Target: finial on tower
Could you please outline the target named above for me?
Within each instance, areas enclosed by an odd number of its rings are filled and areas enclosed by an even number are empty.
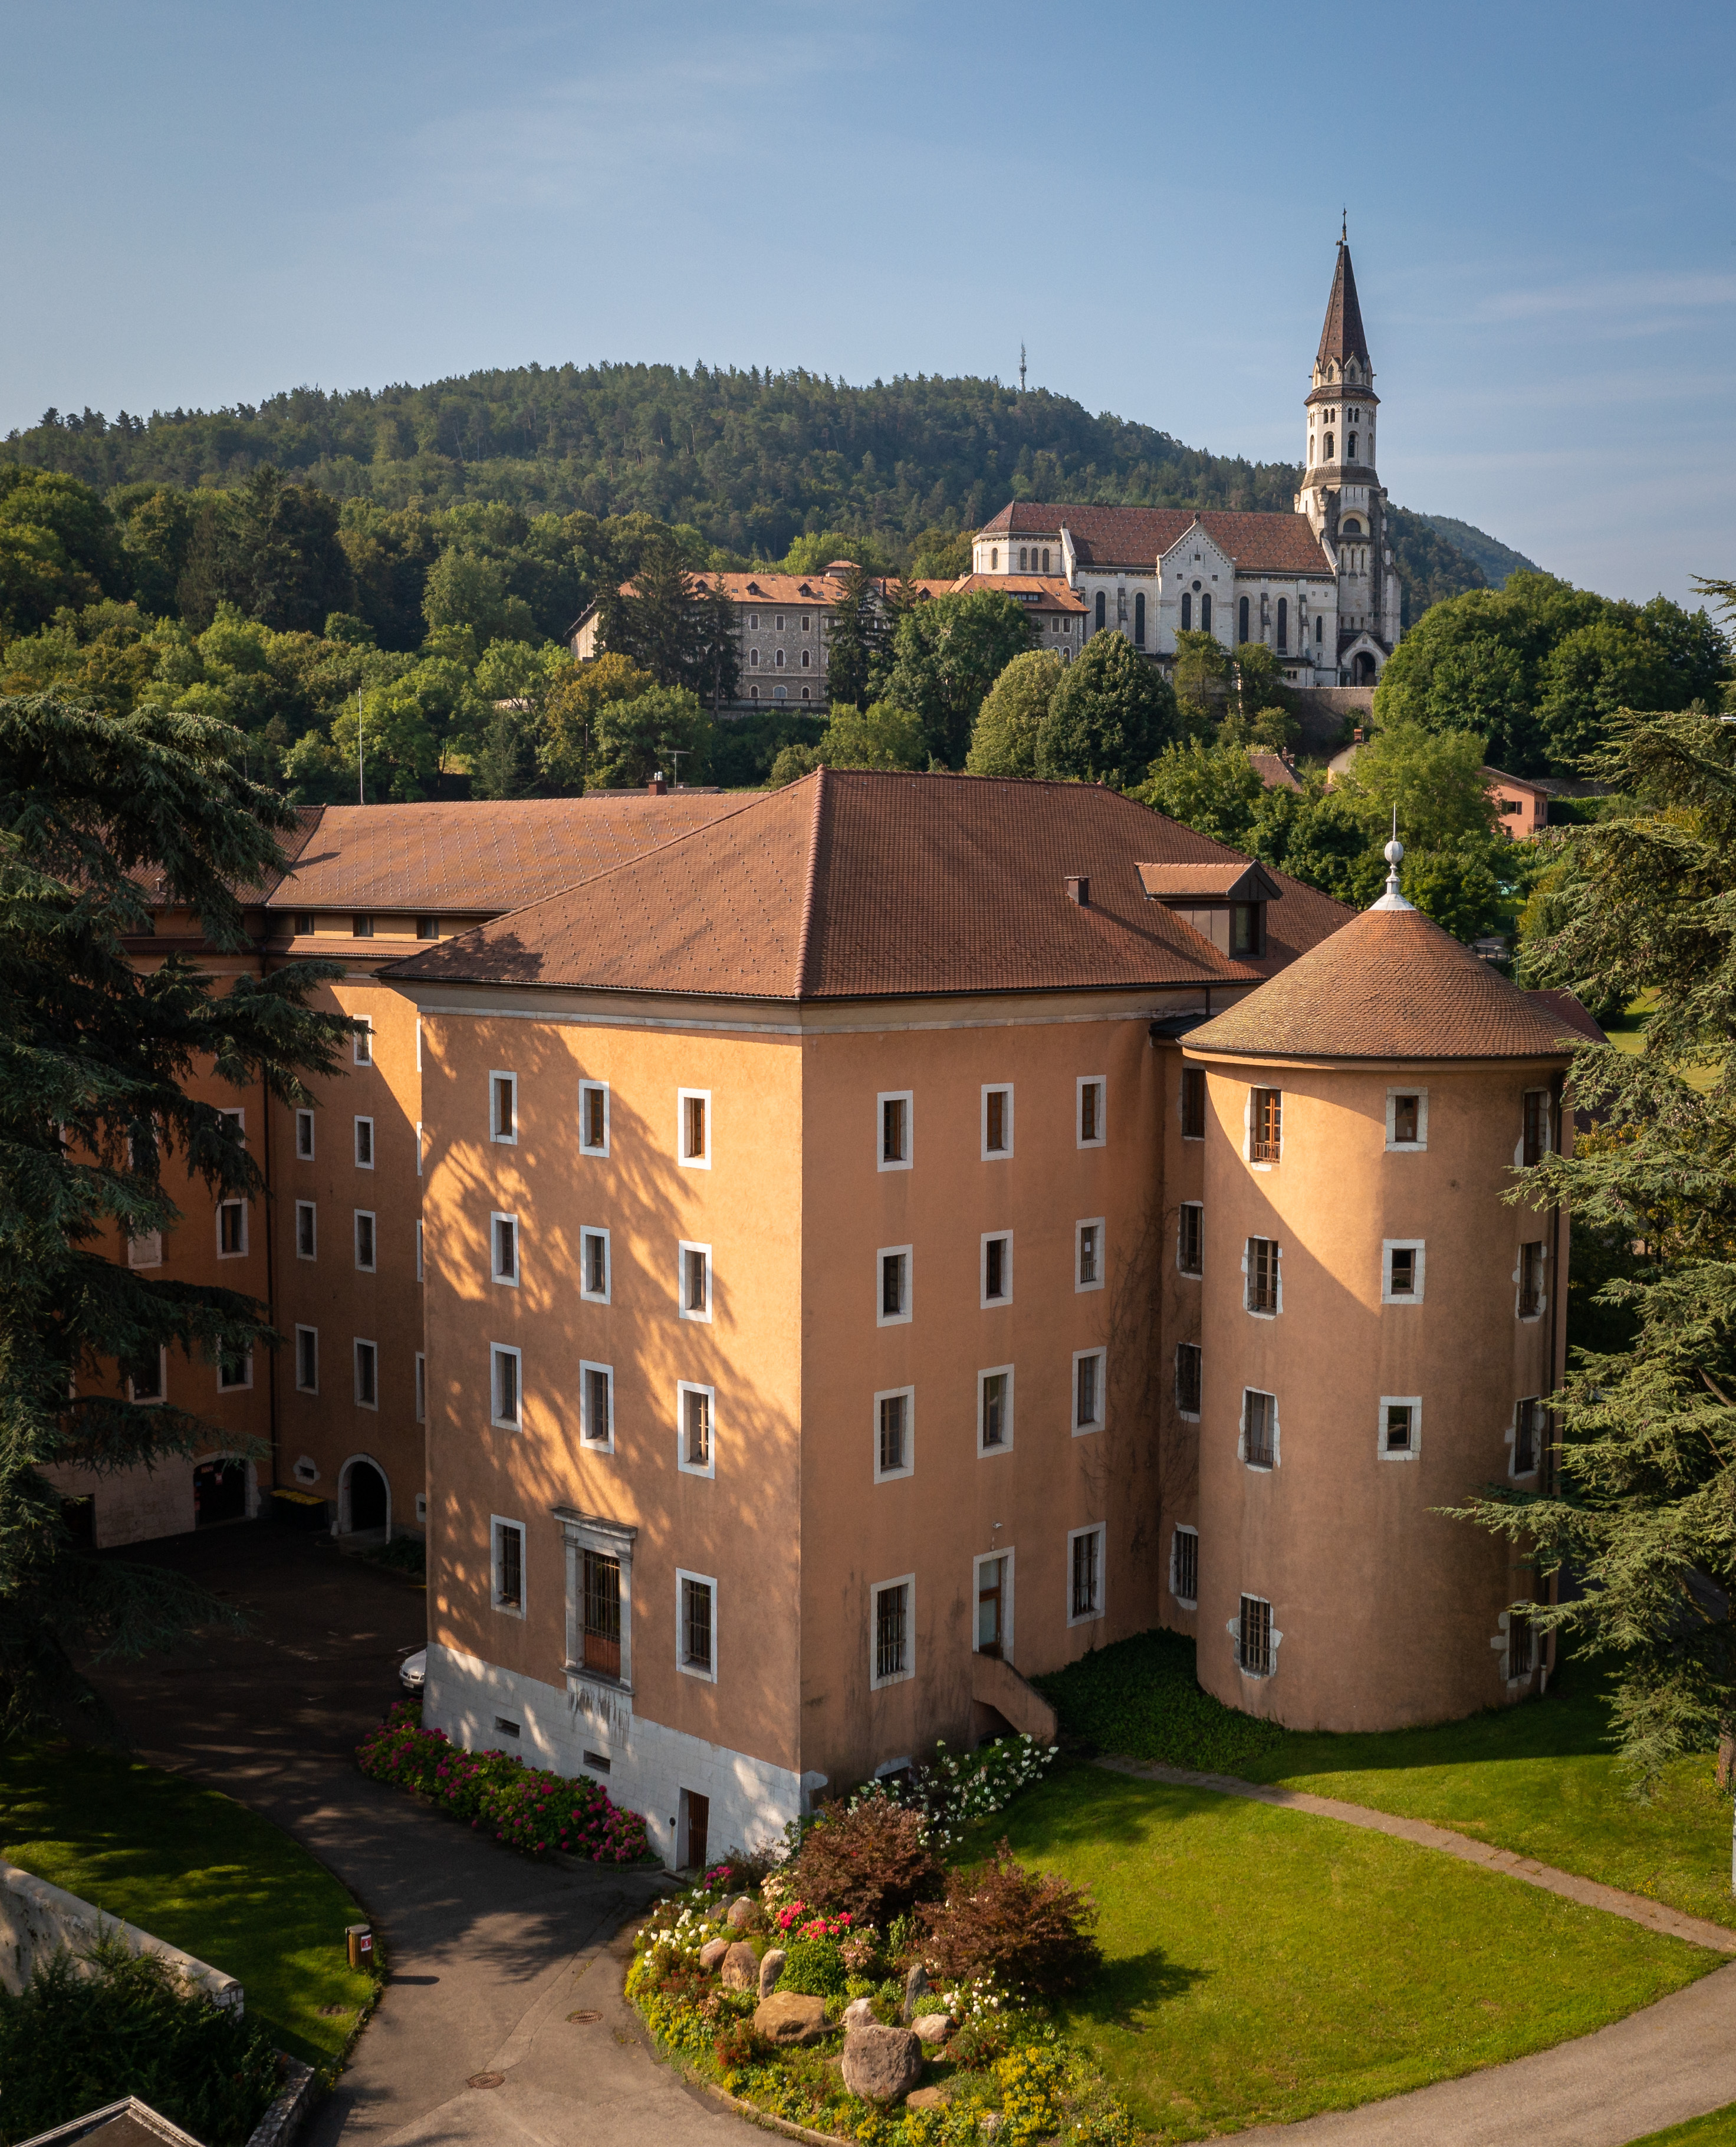
[[[1389,868],[1385,893],[1372,907],[1378,910],[1410,910],[1414,907],[1403,898],[1400,891],[1398,868],[1405,854],[1404,848],[1397,834],[1397,804],[1393,808],[1393,836],[1383,851]]]
[[[1026,347],[1022,340],[1019,371],[1020,376],[1020,392],[1023,396],[1026,388]]]
[[[1348,204],[1345,204],[1341,215],[1341,243],[1348,243]]]

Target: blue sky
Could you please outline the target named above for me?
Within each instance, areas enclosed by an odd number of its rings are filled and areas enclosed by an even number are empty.
[[[1035,382],[1218,451],[1291,458],[1344,204],[1383,407],[1381,474],[1398,503],[1466,518],[1571,578],[1613,594],[1686,596],[1693,573],[1736,575],[1736,9],[1726,4],[1405,6],[1375,12],[1268,6],[913,6],[513,4],[3,4],[8,179],[0,198],[0,430],[33,422],[44,408],[217,406],[305,382],[337,389],[527,362],[628,358],[805,367],[854,381],[915,372],[1015,374],[1023,338]]]

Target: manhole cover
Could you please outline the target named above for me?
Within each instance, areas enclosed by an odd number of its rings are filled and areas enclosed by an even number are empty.
[[[473,2089],[494,2089],[504,2084],[505,2075],[499,2072],[483,2072],[468,2077],[467,2084]]]
[[[575,2024],[592,2024],[599,2021],[602,2016],[598,2010],[581,2009],[570,2013],[567,2017],[568,2022]]]

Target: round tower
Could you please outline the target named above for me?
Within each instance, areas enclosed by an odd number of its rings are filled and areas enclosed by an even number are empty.
[[[1548,1463],[1541,1401],[1554,1388],[1564,1356],[1565,1218],[1504,1204],[1516,1164],[1535,1160],[1561,1137],[1561,1081],[1574,1040],[1545,1001],[1525,994],[1405,902],[1397,889],[1397,843],[1387,896],[1238,1003],[1188,1036],[1184,1055],[1206,1071],[1199,1489],[1198,1680],[1227,1704],[1298,1728],[1368,1731],[1459,1716],[1535,1692],[1548,1668],[1538,1639],[1509,1606],[1536,1592],[1517,1554],[1483,1530],[1441,1514],[1493,1482],[1538,1487]]]

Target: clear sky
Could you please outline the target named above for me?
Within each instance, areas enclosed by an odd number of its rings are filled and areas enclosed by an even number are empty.
[[[196,0],[0,0],[8,156],[0,201],[0,431],[60,409],[216,406],[306,383],[337,389],[522,363],[633,359],[805,367],[854,382],[913,372],[1015,375],[1023,338],[1034,382],[1217,451],[1293,458],[1343,206],[1383,406],[1380,473],[1399,504],[1463,517],[1568,578],[1616,595],[1688,594],[1691,573],[1736,575],[1736,6],[1596,1],[1360,8],[876,2],[871,8],[526,1],[196,5]]]

